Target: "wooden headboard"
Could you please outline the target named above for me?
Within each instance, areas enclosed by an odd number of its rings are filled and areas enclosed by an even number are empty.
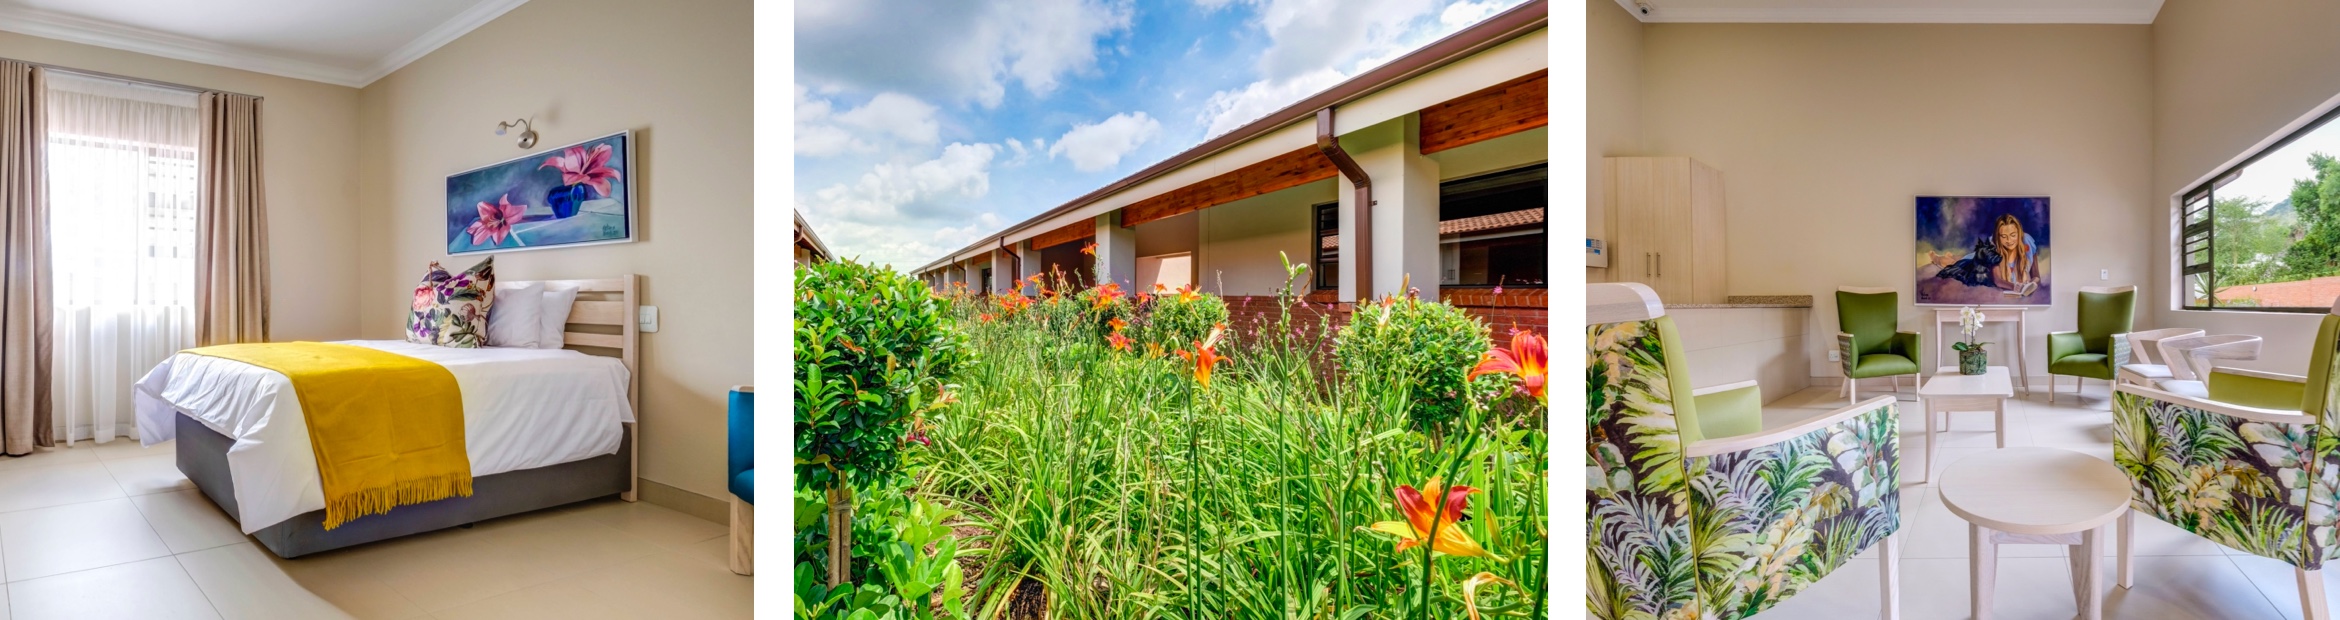
[[[539,281],[547,288],[576,288],[579,293],[567,319],[563,339],[565,348],[592,355],[618,357],[629,371],[628,401],[638,421],[627,425],[633,480],[621,497],[628,502],[637,500],[640,455],[638,420],[643,418],[640,406],[639,330],[637,319],[639,275],[628,274],[616,278]],[[521,284],[532,281],[505,281],[509,284]],[[581,325],[591,331],[576,331]]]

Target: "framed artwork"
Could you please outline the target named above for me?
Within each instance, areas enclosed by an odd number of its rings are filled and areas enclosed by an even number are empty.
[[[631,131],[625,131],[450,175],[446,183],[447,250],[451,255],[529,250],[630,242],[635,239],[635,212],[630,155]]]
[[[1915,198],[1916,304],[1926,305],[2048,306],[2051,302],[2050,200],[2044,197],[1922,196]]]

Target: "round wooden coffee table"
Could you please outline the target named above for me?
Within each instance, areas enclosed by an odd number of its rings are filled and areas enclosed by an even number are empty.
[[[2082,617],[2091,620],[2102,618],[2101,583],[2097,562],[2102,556],[2104,529],[2116,519],[2121,520],[2118,558],[2122,588],[2129,582],[2131,528],[2129,480],[2113,463],[2075,452],[2051,448],[2023,447],[1992,450],[1953,462],[1942,472],[1940,495],[1947,509],[1970,524],[1971,606],[1975,620],[1991,618],[1998,544],[2066,544],[2073,577],[2073,590]]]

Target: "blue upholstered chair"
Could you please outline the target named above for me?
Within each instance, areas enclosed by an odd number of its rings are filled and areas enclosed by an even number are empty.
[[[753,401],[753,386],[735,386],[729,396],[728,484],[731,495],[730,532],[731,548],[730,567],[733,572],[743,575],[753,575],[754,436]]]

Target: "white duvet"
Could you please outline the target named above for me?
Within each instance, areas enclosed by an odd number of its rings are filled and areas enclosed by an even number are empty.
[[[474,477],[575,461],[616,452],[623,436],[622,423],[635,421],[627,399],[628,371],[619,359],[559,349],[452,348],[393,341],[342,341],[441,364],[455,377],[462,396],[466,447]],[[175,438],[174,413],[182,412],[234,441],[227,455],[243,532],[250,533],[306,512],[324,509],[321,485],[302,410],[288,377],[275,371],[227,359],[180,353],[165,360],[136,383],[134,398],[141,442],[148,446]]]

